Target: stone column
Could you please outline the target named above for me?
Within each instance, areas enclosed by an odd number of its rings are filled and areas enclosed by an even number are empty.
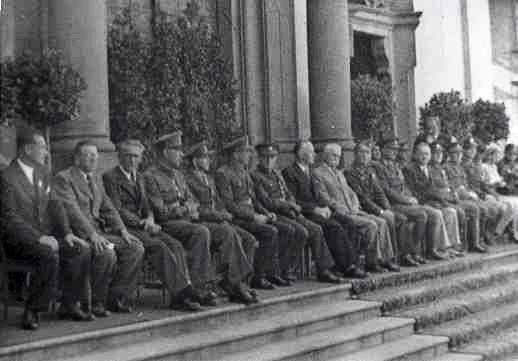
[[[114,147],[109,138],[108,70],[107,65],[107,13],[105,0],[49,0],[49,47],[62,51],[65,58],[84,78],[88,86],[83,98],[80,116],[76,120],[57,125],[52,132],[52,147],[54,155],[54,164],[58,167],[65,165],[64,162],[77,141],[83,139],[91,139],[97,144],[101,153],[101,167],[106,167],[110,162],[106,157],[113,155]]]
[[[350,48],[348,0],[307,0],[309,67],[310,103],[312,141],[316,143],[332,141],[343,143],[351,138],[350,111]]]

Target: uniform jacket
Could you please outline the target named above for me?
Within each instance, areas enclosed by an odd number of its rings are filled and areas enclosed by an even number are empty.
[[[186,180],[191,192],[200,204],[199,211],[200,219],[209,222],[220,222],[226,220],[222,212],[226,211],[223,202],[219,196],[214,179],[212,176],[204,172],[192,169],[186,175]]]
[[[302,212],[306,214],[313,213],[314,208],[321,206],[321,204],[319,204],[313,189],[312,183],[313,169],[309,167],[309,174],[306,174],[295,162],[292,165],[284,169],[282,173],[287,186],[291,193],[302,208]]]
[[[216,171],[215,180],[218,192],[222,199],[227,210],[236,218],[248,221],[252,221],[256,213],[263,214],[267,214],[267,210],[260,203],[257,199],[254,188],[254,184],[248,171],[234,164],[230,164],[223,166]]]
[[[432,180],[431,172],[428,167],[428,178],[416,162],[411,162],[408,167],[404,168],[404,174],[408,185],[410,189],[420,203],[440,203],[444,202],[443,198],[438,194],[437,190],[434,186]]]
[[[479,164],[476,164],[471,161],[465,161],[462,165],[466,174],[467,180],[469,186],[480,198],[485,199],[488,194],[494,194],[491,188],[485,183],[483,179],[483,175]]]
[[[292,204],[297,202],[289,190],[281,173],[275,169],[270,171],[259,166],[252,174],[252,177],[254,184],[256,194],[259,201],[265,208],[272,212],[278,213],[287,216],[293,216],[294,211]]]
[[[443,201],[451,203],[457,203],[458,199],[454,191],[451,187],[449,181],[446,171],[441,164],[434,164],[429,167],[430,175],[434,189],[437,193],[437,194]]]
[[[54,177],[53,195],[63,202],[68,215],[73,232],[78,236],[82,238],[89,239],[95,233],[99,231],[117,234],[126,228],[117,210],[113,205],[111,200],[106,193],[104,187],[101,177],[95,173],[93,176],[93,182],[94,186],[92,191],[85,176],[75,165],[59,173]]]
[[[384,161],[372,163],[372,166],[378,177],[380,184],[388,199],[393,204],[408,204],[409,197],[414,197],[408,186],[402,170],[399,164],[395,162],[383,160]]]
[[[155,217],[158,222],[164,222],[168,220],[179,219],[183,218],[187,216],[187,211],[186,202],[198,203],[191,192],[187,183],[185,176],[180,170],[172,168],[160,161],[158,164],[150,167],[145,174],[145,181],[146,189],[150,205]]]
[[[106,192],[111,199],[113,204],[118,211],[122,219],[126,226],[139,229],[141,220],[148,217],[152,213],[148,201],[143,178],[141,174],[137,171],[136,178],[136,182],[129,180],[118,165],[110,170],[103,174],[103,179]]]
[[[351,187],[357,195],[363,210],[372,214],[379,215],[384,210],[390,209],[391,207],[390,203],[387,198],[379,181],[375,171],[371,166],[362,166],[355,164],[353,164],[352,168],[344,172]]]
[[[62,237],[70,232],[69,222],[61,202],[50,198],[49,178],[45,171],[35,169],[36,174],[41,174],[36,180],[36,186],[30,183],[17,160],[13,160],[9,166],[2,171],[0,178],[0,216],[1,232],[12,241],[27,243],[37,243],[42,236],[51,235]]]
[[[360,203],[356,194],[348,184],[342,172],[338,170],[334,170],[324,163],[314,170],[313,177],[313,183],[314,191],[320,203],[334,210],[338,207],[346,207],[350,212],[354,214],[360,211]]]

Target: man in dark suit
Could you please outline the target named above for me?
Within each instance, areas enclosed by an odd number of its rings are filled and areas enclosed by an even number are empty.
[[[119,213],[112,203],[105,191],[101,177],[96,173],[98,162],[98,153],[97,146],[92,141],[81,141],[76,144],[74,152],[74,165],[56,174],[54,188],[56,197],[63,201],[69,217],[73,233],[89,241],[93,250],[93,256],[91,277],[92,299],[92,311],[99,316],[107,316],[106,305],[110,311],[126,313],[132,312],[129,302],[136,290],[138,273],[140,270],[144,249],[139,239],[129,233],[121,219]],[[117,258],[116,270],[110,285],[113,272],[113,262]]]
[[[61,202],[49,199],[50,186],[45,164],[48,151],[43,135],[28,131],[22,133],[18,139],[19,155],[2,173],[0,189],[1,219],[3,240],[7,254],[10,258],[27,262],[33,264],[34,270],[31,274],[31,282],[22,323],[23,328],[33,330],[39,327],[39,312],[46,310],[56,291],[59,263],[61,268],[63,297],[59,315],[76,320],[93,320],[92,316],[81,311],[79,303],[84,294],[86,278],[89,272],[90,250],[85,241],[73,235]]]
[[[200,220],[210,228],[214,228],[213,223],[225,228],[227,234],[231,236],[231,240],[213,237],[211,247],[217,256],[215,260],[216,271],[224,277],[220,284],[229,295],[231,301],[248,304],[254,303],[258,301],[256,293],[248,288],[246,282],[253,274],[253,254],[257,245],[257,241],[253,235],[242,228],[231,223],[233,218],[232,214],[226,210],[218,194],[213,177],[208,173],[210,168],[210,155],[214,153],[209,150],[205,142],[201,142],[194,145],[186,152],[186,156],[189,160],[189,170],[186,175],[186,179],[191,191],[199,203]]]
[[[313,166],[315,154],[313,144],[309,141],[302,141],[296,144],[294,151],[297,160],[290,166],[284,169],[282,173],[286,182],[288,188],[301,207],[302,214],[309,219],[322,227],[327,244],[333,256],[336,265],[335,269],[347,277],[358,278],[364,278],[368,275],[359,267],[359,252],[353,244],[352,239],[348,237],[346,229],[336,220],[331,217],[331,211],[329,207],[319,205],[312,188],[312,180]]]
[[[143,178],[138,169],[142,159],[144,147],[140,141],[131,139],[121,142],[118,146],[119,165],[103,174],[103,179],[106,191],[130,232],[140,239],[144,246],[147,259],[167,288],[171,296],[170,308],[178,308],[196,312],[201,309],[200,304],[194,300],[194,295],[191,283],[185,251],[181,243],[161,230],[161,226],[155,223],[154,216],[148,201]]]
[[[292,228],[294,237],[289,246],[283,248],[280,252],[281,276],[286,279],[294,278],[292,272],[296,267],[305,243],[308,243],[311,247],[317,270],[317,279],[322,282],[341,283],[341,278],[335,276],[330,270],[335,264],[326,242],[322,228],[317,224],[306,218],[302,213],[302,207],[298,204],[288,188],[282,175],[276,168],[276,162],[279,151],[276,144],[263,143],[256,146],[259,159],[259,163],[252,175],[257,196],[262,205],[277,216],[277,222]]]

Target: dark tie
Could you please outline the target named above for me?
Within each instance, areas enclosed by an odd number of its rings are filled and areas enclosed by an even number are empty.
[[[87,174],[87,182],[92,195],[93,197],[95,193],[95,184],[93,178],[94,177],[90,174]]]

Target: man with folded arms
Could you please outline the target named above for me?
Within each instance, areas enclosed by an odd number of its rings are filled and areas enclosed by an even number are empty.
[[[155,223],[154,216],[149,204],[142,175],[139,171],[139,166],[142,160],[142,155],[145,148],[139,140],[130,139],[122,142],[118,145],[119,160],[120,164],[107,172],[103,176],[106,192],[119,212],[123,221],[131,233],[140,239],[145,249],[145,256],[167,288],[171,297],[170,308],[177,308],[192,311],[197,311],[201,309],[200,304],[192,299],[193,293],[185,251],[181,243],[161,230],[161,226]]]
[[[55,178],[55,196],[63,201],[74,233],[89,242],[93,251],[91,279],[92,297],[92,311],[96,316],[105,317],[109,314],[105,307],[114,312],[127,313],[133,312],[130,303],[137,286],[137,278],[140,271],[144,249],[139,239],[129,233],[118,212],[107,195],[101,178],[96,172],[98,164],[98,150],[95,143],[85,140],[77,143],[74,152],[74,165],[58,173]],[[116,258],[115,273],[113,263]]]
[[[18,139],[18,156],[2,173],[0,180],[0,200],[2,239],[8,258],[32,264],[33,269],[28,296],[22,321],[22,328],[32,330],[38,329],[40,320],[39,313],[47,310],[50,303],[55,297],[58,280],[58,269],[61,269],[62,283],[62,297],[59,316],[81,321],[87,321],[95,319],[89,314],[82,311],[80,305],[86,286],[90,263],[90,247],[85,241],[73,235],[61,202],[50,199],[50,185],[45,163],[48,151],[44,137],[38,132],[23,130]]]

